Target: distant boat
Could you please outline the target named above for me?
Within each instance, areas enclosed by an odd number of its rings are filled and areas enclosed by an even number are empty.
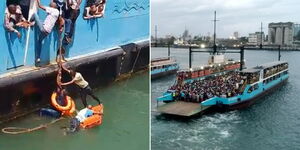
[[[174,74],[178,71],[179,67],[175,59],[169,58],[171,57],[167,57],[165,58],[160,58],[152,59],[151,62],[151,79],[155,79],[172,74]]]

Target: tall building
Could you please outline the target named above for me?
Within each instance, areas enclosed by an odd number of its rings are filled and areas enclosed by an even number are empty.
[[[239,33],[237,31],[233,33],[233,35],[234,39],[238,39],[239,37]]]
[[[290,22],[284,22],[286,23],[280,22],[278,23],[270,23],[268,27],[269,28],[268,35],[268,42],[269,44],[284,45],[292,45],[294,40],[294,23]]]
[[[300,24],[294,24],[294,41],[300,41]]]
[[[248,44],[251,45],[258,45],[263,44],[265,39],[265,35],[264,32],[257,32],[253,33],[250,33],[248,39]]]

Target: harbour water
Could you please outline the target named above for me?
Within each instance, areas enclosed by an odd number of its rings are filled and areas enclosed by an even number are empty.
[[[153,150],[163,150],[167,149],[182,150],[206,149],[229,150],[250,150],[254,149],[261,150],[267,150],[280,149],[291,150],[300,148],[300,102],[298,98],[300,87],[300,76],[299,65],[300,52],[291,51],[287,52],[281,52],[281,59],[289,62],[289,79],[287,83],[273,92],[266,95],[253,105],[244,109],[225,112],[212,112],[196,117],[189,119],[184,119],[165,116],[155,112],[157,103],[155,99],[168,89],[175,81],[175,75],[152,81],[151,87],[152,91],[151,100],[151,146]],[[276,60],[278,59],[278,51],[273,51],[250,50],[252,51],[245,51],[246,66],[250,67]],[[177,60],[181,69],[188,68],[188,49],[173,49],[171,51],[171,56]],[[192,58],[194,67],[203,64],[207,64],[209,54],[203,53],[195,53]],[[152,48],[151,51],[152,58],[167,56],[167,48]],[[233,58],[239,61],[239,54],[226,54],[226,58]]]
[[[135,150],[148,149],[149,145],[149,97],[149,73],[145,73],[133,75],[130,79],[114,83],[104,88],[94,89],[96,95],[104,102],[104,115],[103,124],[100,126],[85,130],[81,130],[77,133],[65,135],[62,127],[68,126],[69,119],[62,120],[43,129],[29,133],[14,135],[0,133],[0,149],[3,150],[60,150],[84,150],[88,149],[115,150],[121,149],[126,150]],[[1,128],[10,126],[19,127],[35,127],[42,123],[48,123],[52,119],[40,117],[36,114],[32,114],[8,123],[2,124]],[[79,98],[76,98],[77,109],[82,108],[83,107]],[[96,104],[95,101],[88,97],[88,104]]]

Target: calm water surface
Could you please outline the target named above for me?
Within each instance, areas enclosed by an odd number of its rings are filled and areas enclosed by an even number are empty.
[[[152,111],[151,120],[151,140],[153,150],[192,150],[197,149],[244,150],[272,150],[276,149],[283,150],[291,150],[300,149],[300,58],[300,52],[282,52],[282,60],[289,61],[290,73],[290,77],[287,84],[273,92],[261,98],[262,99],[250,107],[241,110],[237,110],[221,113],[211,113],[198,117],[187,120],[167,117],[159,114],[155,112],[156,106],[156,97],[161,96],[166,89],[174,83],[175,75],[152,81],[151,88],[152,88],[151,103]],[[254,50],[256,51],[245,51],[246,67],[252,67],[264,63],[277,60],[279,56],[277,52]],[[171,56],[175,58],[179,62],[182,69],[188,67],[188,53],[187,49],[171,49]],[[209,53],[195,53],[193,56],[193,66],[195,66],[207,63]],[[167,48],[152,48],[152,58],[167,56]],[[239,59],[239,54],[226,54],[226,58],[232,58]]]
[[[148,149],[149,145],[149,81],[148,72],[141,75],[136,75],[127,81],[129,82],[124,81],[115,83],[107,87],[99,89],[95,89],[95,94],[98,95],[103,102],[105,107],[104,110],[104,116],[103,123],[101,126],[86,130],[81,130],[77,133],[69,135],[63,135],[64,131],[60,127],[68,125],[68,119],[63,120],[52,125],[45,129],[42,129],[28,134],[14,135],[9,135],[0,133],[0,150],[122,150],[141,150]],[[42,123],[50,122],[52,120],[39,117],[36,113],[29,116],[9,123],[1,126],[1,128],[5,126],[32,127],[36,126]],[[77,98],[77,108],[82,106],[81,101]],[[95,104],[93,100],[88,99],[88,103]]]

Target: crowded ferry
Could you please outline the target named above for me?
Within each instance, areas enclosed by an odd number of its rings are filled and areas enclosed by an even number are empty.
[[[188,102],[199,103],[203,106],[216,106],[224,108],[238,108],[242,106],[250,104],[260,96],[262,96],[266,93],[286,82],[289,76],[288,73],[288,63],[284,61],[276,61],[240,71],[230,71],[224,72],[210,76],[205,76],[201,78],[193,78],[191,75],[192,80],[185,80],[179,79],[176,84],[169,88],[169,90],[161,97],[157,98],[157,101],[162,101],[166,102],[175,101],[184,101]]]

